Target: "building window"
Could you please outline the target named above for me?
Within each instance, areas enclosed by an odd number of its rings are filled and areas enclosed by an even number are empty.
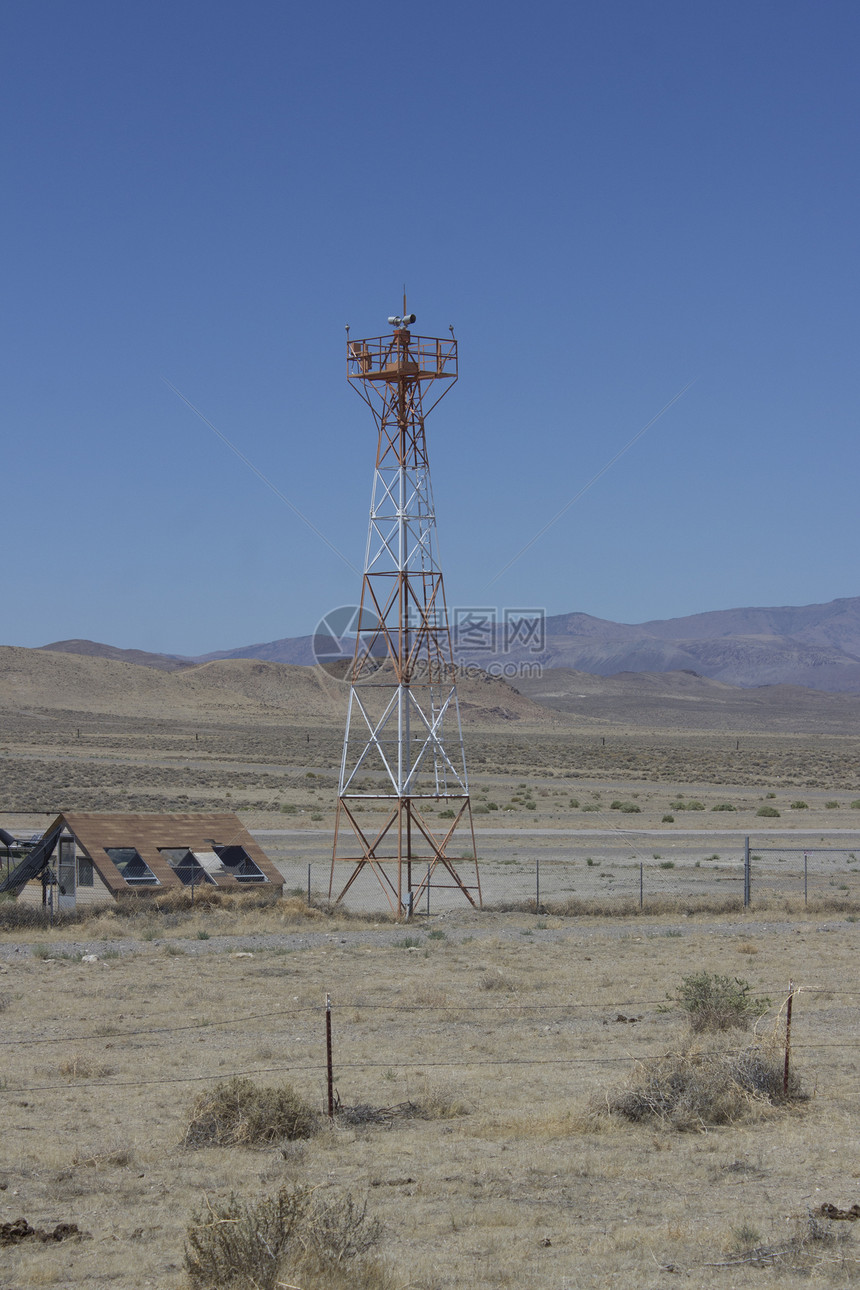
[[[149,867],[134,847],[105,848],[106,853],[127,883],[131,885],[160,885],[158,880]]]
[[[77,881],[78,887],[94,887],[94,870],[92,860],[84,856],[78,856]]]
[[[216,879],[208,873],[195,854],[187,846],[177,848],[159,848],[159,853],[173,869],[180,881],[187,886],[195,886],[204,882],[216,884]]]
[[[228,871],[233,874],[237,881],[247,883],[267,881],[266,876],[241,845],[214,846],[215,851]]]

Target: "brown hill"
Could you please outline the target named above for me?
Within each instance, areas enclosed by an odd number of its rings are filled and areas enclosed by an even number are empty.
[[[348,688],[342,682],[314,668],[241,659],[222,660],[169,672],[107,658],[16,647],[0,647],[0,711],[75,712],[161,719],[247,723],[251,720],[344,726]],[[507,726],[513,721],[540,728],[566,725],[566,719],[513,689],[504,681],[479,674],[463,678],[458,689],[464,724],[486,727]]]

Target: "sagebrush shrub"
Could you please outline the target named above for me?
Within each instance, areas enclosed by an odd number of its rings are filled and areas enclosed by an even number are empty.
[[[685,976],[677,992],[669,997],[688,1015],[691,1030],[698,1033],[706,1031],[725,1031],[733,1028],[746,1029],[752,1020],[762,1016],[770,1005],[770,999],[752,997],[750,984],[744,980],[703,971]]]
[[[382,1235],[380,1220],[367,1216],[367,1202],[358,1203],[351,1194],[321,1196],[309,1187],[282,1187],[277,1194],[249,1204],[232,1193],[228,1200],[209,1201],[192,1214],[186,1237],[185,1264],[192,1290],[273,1290],[286,1285],[300,1285],[303,1290],[391,1290],[392,1281],[384,1265],[369,1257]]]
[[[225,1201],[206,1202],[205,1207],[193,1213],[186,1237],[185,1264],[191,1285],[197,1290],[214,1290],[218,1287],[257,1287],[261,1290],[273,1290],[279,1278],[282,1265],[310,1208],[311,1192],[306,1188],[298,1187],[293,1189],[283,1188],[274,1196],[249,1205],[233,1194]]]

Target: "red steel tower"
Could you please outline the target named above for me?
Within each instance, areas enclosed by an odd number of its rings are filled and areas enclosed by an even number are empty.
[[[361,340],[347,340],[347,378],[370,408],[379,432],[368,535],[354,655],[349,673],[350,694],[341,765],[329,896],[339,902],[365,870],[376,876],[397,916],[409,916],[428,888],[457,888],[476,908],[481,906],[481,891],[443,577],[437,558],[436,527],[424,426],[425,418],[458,378],[457,343],[452,334],[446,339],[413,336],[404,296],[404,316],[389,318],[392,334]],[[345,863],[352,869],[339,891],[335,870]],[[459,853],[456,864],[450,852],[455,834]]]

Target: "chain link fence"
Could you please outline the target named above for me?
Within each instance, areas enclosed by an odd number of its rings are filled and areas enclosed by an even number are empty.
[[[805,847],[803,835],[792,834],[789,845],[774,847],[772,836],[714,834],[707,838],[670,834],[593,831],[560,835],[521,832],[478,834],[482,899],[485,908],[540,908],[587,912],[614,906],[657,910],[661,907],[745,907],[783,898],[814,906],[860,904],[860,835],[838,838],[838,845],[828,845],[816,834]],[[321,830],[313,835],[296,831],[288,840],[260,832],[260,842],[284,874],[287,891],[316,900],[328,900],[331,860],[330,832]],[[442,868],[438,866],[415,908],[415,913],[437,913],[464,908],[467,901]],[[375,876],[367,871],[350,888],[345,904],[352,909],[387,911],[389,905]],[[473,882],[474,865],[466,856],[451,856],[467,882]],[[418,887],[426,875],[426,866],[413,865],[413,886]],[[351,870],[340,865],[336,877],[337,891],[345,885]]]
[[[804,902],[854,900],[860,898],[860,841],[855,848],[839,847],[796,847],[751,846],[749,865],[749,899],[752,904],[758,899],[786,896],[803,896]]]

